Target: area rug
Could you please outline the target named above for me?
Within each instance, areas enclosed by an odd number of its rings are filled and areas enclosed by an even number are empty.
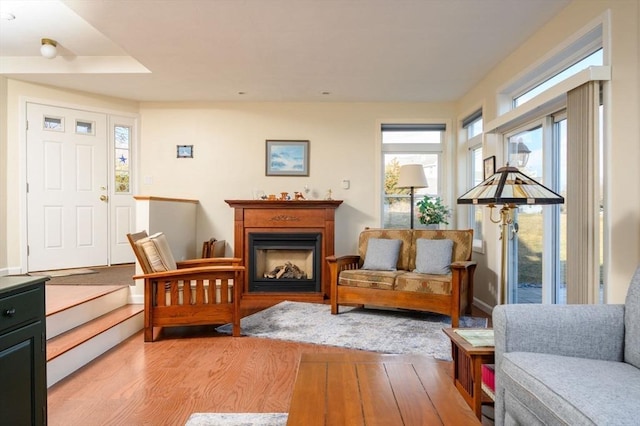
[[[98,272],[92,269],[86,268],[73,268],[75,269],[70,269],[54,270],[46,271],[30,272],[29,275],[34,276],[64,277],[68,276],[79,275],[94,274]]]
[[[241,319],[242,334],[249,336],[343,347],[390,354],[421,354],[444,360],[451,360],[451,342],[441,329],[451,326],[449,317],[432,313],[341,307],[339,315],[330,315],[330,305],[285,301],[274,306]],[[487,318],[462,317],[460,321],[460,327],[487,327]],[[218,332],[231,334],[231,323],[215,328]]]
[[[193,413],[189,418],[184,426],[274,426],[282,426],[286,425],[288,413]]]

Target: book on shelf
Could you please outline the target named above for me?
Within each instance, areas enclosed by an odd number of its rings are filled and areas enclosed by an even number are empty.
[[[490,347],[495,346],[494,333],[493,329],[455,329],[455,332],[463,338],[470,344],[475,347]]]
[[[481,387],[484,392],[489,396],[489,398],[495,401],[495,364],[483,364],[481,368],[481,372],[482,382]]]

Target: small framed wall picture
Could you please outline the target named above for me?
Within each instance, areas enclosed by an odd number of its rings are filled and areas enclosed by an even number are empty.
[[[496,159],[495,155],[490,157],[486,158],[483,160],[484,164],[484,167],[483,180],[485,180],[491,176],[495,173],[495,165]]]
[[[177,158],[193,158],[193,145],[177,145]]]
[[[309,176],[309,140],[266,140],[266,176]]]

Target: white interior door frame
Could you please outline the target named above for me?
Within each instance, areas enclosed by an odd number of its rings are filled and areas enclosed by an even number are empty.
[[[28,245],[27,192],[27,104],[36,103],[71,109],[79,109],[97,113],[101,113],[123,117],[127,117],[134,120],[136,129],[132,148],[135,153],[139,152],[139,137],[138,130],[139,114],[129,112],[59,101],[29,96],[20,96],[18,112],[18,136],[19,140],[18,149],[18,182],[19,202],[17,208],[19,235],[19,252],[20,260],[19,271],[11,267],[10,274],[24,274],[28,272]],[[132,164],[132,193],[137,193],[138,171],[139,160]]]

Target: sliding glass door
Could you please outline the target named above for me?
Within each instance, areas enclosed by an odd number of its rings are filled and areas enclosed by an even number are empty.
[[[563,303],[563,297],[566,293],[564,266],[566,259],[566,233],[564,205],[556,206],[522,205],[514,213],[515,219],[509,230],[508,279],[508,303]],[[566,120],[561,116],[551,116],[506,135],[507,155],[510,166],[516,167],[526,175],[566,197]]]

